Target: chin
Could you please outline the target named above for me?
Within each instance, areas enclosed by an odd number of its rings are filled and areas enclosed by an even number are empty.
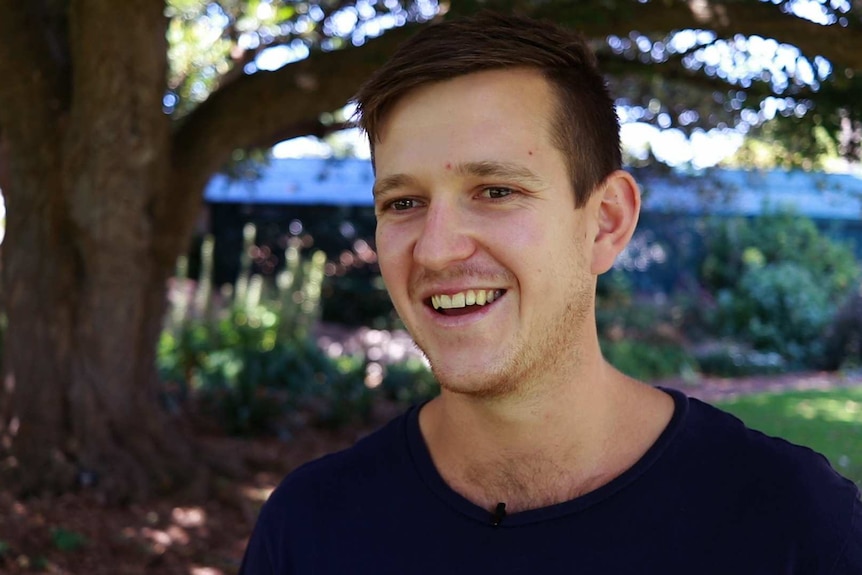
[[[523,379],[498,371],[486,374],[478,374],[474,372],[466,374],[458,374],[442,369],[435,368],[432,361],[431,367],[437,381],[445,392],[478,399],[492,399],[512,395],[518,391],[519,383]]]

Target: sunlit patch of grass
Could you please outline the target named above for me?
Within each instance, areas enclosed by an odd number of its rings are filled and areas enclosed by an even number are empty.
[[[773,436],[781,437],[798,444],[807,446],[825,455],[836,470],[862,487],[862,387],[825,390],[812,390],[781,393],[768,393],[746,396],[717,404],[722,408],[743,420],[748,426]]]

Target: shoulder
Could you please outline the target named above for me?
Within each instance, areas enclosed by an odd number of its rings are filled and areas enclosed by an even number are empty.
[[[262,507],[247,548],[241,573],[283,573],[302,572],[302,563],[331,550],[326,540],[339,531],[333,527],[352,517],[375,517],[375,512],[385,507],[388,495],[397,491],[409,475],[409,453],[404,436],[407,412],[361,440],[348,449],[322,457],[303,465],[287,475],[269,497]]]
[[[724,480],[762,486],[774,497],[784,497],[802,502],[811,498],[836,499],[850,506],[859,492],[853,483],[837,473],[823,455],[807,447],[794,444],[784,439],[770,436],[748,427],[736,417],[717,408],[695,399],[688,399],[688,412],[683,430],[682,447],[703,464]]]
[[[403,474],[409,469],[408,462],[410,455],[406,445],[405,427],[409,412],[394,419],[381,428],[361,439],[352,447],[322,457],[302,465],[286,476],[270,496],[261,513],[262,516],[274,509],[282,510],[291,509],[292,513],[321,511],[336,505],[358,493],[366,497],[382,488],[383,484]]]
[[[770,436],[760,431],[748,427],[736,417],[715,407],[696,399],[688,398],[688,412],[684,429],[684,441],[689,449],[706,450],[706,454],[716,458],[715,466],[735,461],[736,465],[727,469],[730,473],[736,468],[745,475],[760,474],[769,479],[780,479],[779,484],[796,491],[807,491],[819,485],[837,484],[846,486],[847,490],[855,492],[855,486],[834,471],[825,457],[812,449],[792,443],[784,439]]]
[[[828,572],[820,562],[848,553],[847,546],[862,546],[862,540],[851,542],[861,531],[859,490],[853,483],[836,472],[824,456],[810,449],[747,427],[736,417],[695,399],[688,399],[686,419],[677,442],[678,456],[672,459],[687,472],[683,476],[698,483],[700,493],[709,497],[716,512],[726,520],[746,527],[767,545],[771,541],[780,546],[792,540],[801,560],[806,557],[818,564],[818,569],[811,572]]]

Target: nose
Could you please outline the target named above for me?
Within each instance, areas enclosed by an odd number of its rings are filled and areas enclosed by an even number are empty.
[[[424,224],[414,247],[414,259],[416,263],[428,269],[437,271],[445,269],[449,265],[468,259],[475,252],[475,244],[469,224],[469,219],[463,215],[455,205],[445,201],[437,201],[428,206],[425,216]]]

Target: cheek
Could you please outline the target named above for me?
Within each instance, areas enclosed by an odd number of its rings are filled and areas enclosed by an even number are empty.
[[[543,219],[533,219],[510,222],[498,232],[501,238],[498,244],[504,246],[511,265],[518,266],[517,274],[521,281],[530,283],[541,282],[558,283],[584,265],[587,242],[584,241],[585,229],[571,218],[564,218],[557,215],[551,215]]]
[[[527,273],[540,271],[547,265],[548,259],[554,257],[554,249],[551,231],[547,222],[539,221],[535,218],[522,216],[509,218],[504,222],[495,222],[486,231],[487,235],[494,238],[492,243],[501,258],[510,266],[516,266]]]
[[[396,287],[394,281],[397,275],[403,271],[409,253],[409,238],[392,226],[388,225],[378,225],[375,234],[378,262],[384,281],[389,289]]]
[[[543,245],[547,240],[549,226],[547,221],[543,221],[540,215],[528,210],[514,211],[506,217],[485,222],[483,236],[494,238],[494,244],[508,246],[512,249],[529,250]]]

